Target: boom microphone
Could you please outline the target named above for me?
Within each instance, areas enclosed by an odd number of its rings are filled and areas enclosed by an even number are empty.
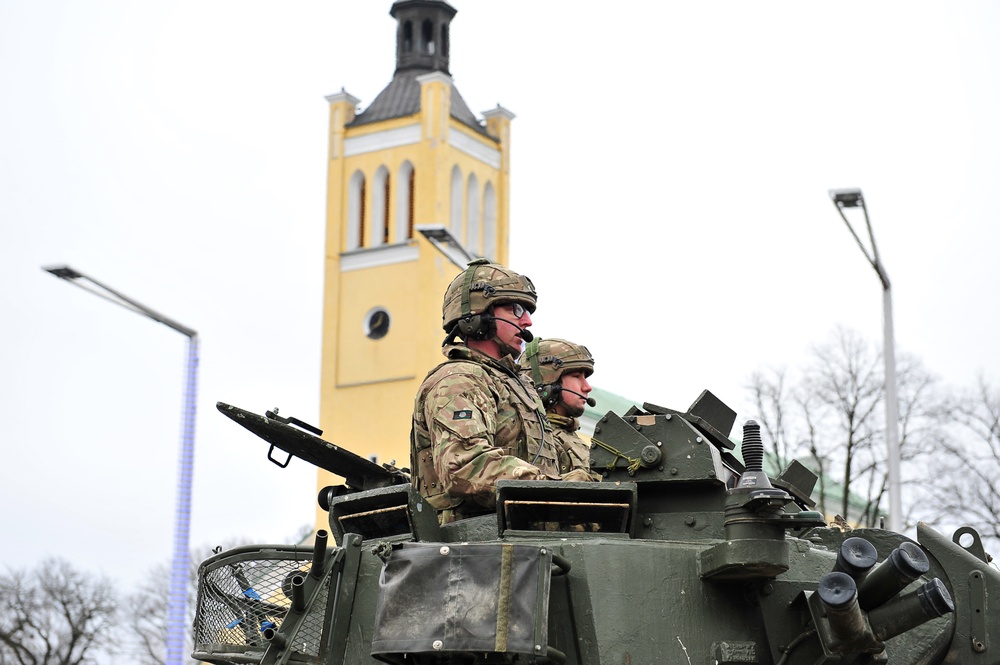
[[[597,403],[595,399],[572,390],[565,388],[560,388],[564,392],[568,392],[579,396],[582,398],[584,398],[588,406],[595,407]]]
[[[524,342],[529,343],[534,339],[533,334],[529,330],[518,325],[509,319],[493,316],[493,320],[498,321],[503,321],[516,328],[520,331],[521,338]]]

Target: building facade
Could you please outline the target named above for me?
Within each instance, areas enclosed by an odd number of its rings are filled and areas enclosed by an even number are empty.
[[[325,439],[379,461],[408,467],[410,421],[414,396],[426,373],[442,361],[441,299],[448,284],[473,258],[481,256],[507,263],[510,127],[513,114],[499,106],[476,117],[469,109],[452,80],[449,69],[450,24],[457,11],[441,0],[403,0],[393,3],[390,13],[396,20],[396,68],[390,83],[362,112],[358,112],[360,101],[344,90],[327,97],[330,111],[320,423]],[[340,481],[334,475],[320,469],[317,490]],[[323,525],[328,515],[321,513],[316,524]]]

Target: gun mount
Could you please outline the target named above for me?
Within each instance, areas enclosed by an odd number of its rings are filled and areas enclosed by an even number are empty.
[[[796,461],[772,478],[765,474],[759,428],[751,420],[744,425],[741,462],[729,437],[736,414],[706,390],[685,413],[647,404],[619,416],[610,412],[602,418],[593,436],[592,467],[604,477],[601,483],[498,482],[496,513],[439,526],[433,509],[412,490],[405,470],[374,464],[270,412],[266,418],[220,403],[220,410],[270,443],[269,459],[276,447],[347,478],[346,484],[320,496],[336,546],[328,547],[328,532],[320,531],[313,548],[266,546],[231,550],[200,565],[194,658],[212,663],[427,664],[571,663],[590,665],[649,663],[799,665],[1000,663],[1000,626],[991,617],[988,599],[1000,597],[1000,573],[988,564],[978,533],[965,526],[950,539],[920,523],[916,541],[888,530],[828,528],[810,496],[817,477]]]

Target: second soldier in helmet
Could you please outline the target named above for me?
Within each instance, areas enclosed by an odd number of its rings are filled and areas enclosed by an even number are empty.
[[[560,472],[566,473],[576,470],[584,470],[595,480],[600,480],[601,476],[590,471],[590,447],[577,433],[580,427],[578,418],[583,415],[586,405],[594,406],[596,402],[588,396],[592,389],[587,379],[594,372],[594,359],[586,347],[563,339],[532,339],[520,359],[521,371],[530,376],[546,409],[548,419],[554,427],[554,435],[559,451]]]

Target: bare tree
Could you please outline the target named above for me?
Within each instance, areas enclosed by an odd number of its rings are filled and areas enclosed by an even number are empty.
[[[785,426],[785,409],[789,407],[790,397],[785,386],[786,369],[772,369],[755,372],[751,377],[750,388],[759,418],[765,445],[771,444],[770,453],[775,467],[780,470],[786,466],[792,459],[790,452],[795,446],[789,441]]]
[[[12,571],[0,577],[0,662],[22,665],[81,665],[98,662],[97,656],[111,654],[111,636],[117,615],[117,595],[113,585],[107,578],[88,575],[75,569],[66,561],[59,559],[47,559],[30,571]]]
[[[904,524],[909,527],[916,525],[917,521],[933,521],[936,515],[928,500],[932,497],[931,489],[936,471],[936,461],[949,429],[948,407],[937,378],[928,373],[918,361],[909,355],[902,355],[897,364],[897,381],[900,459],[903,470],[901,484],[904,494],[908,501],[904,501]],[[882,490],[887,491],[888,475],[883,473]]]
[[[123,606],[127,614],[127,622],[133,641],[127,647],[134,662],[138,665],[164,665],[166,658],[166,644],[167,598],[163,591],[164,581],[168,579],[169,568],[165,562],[151,568],[144,582],[132,593],[124,598]],[[187,623],[193,625],[197,599],[198,570],[201,563],[217,553],[247,544],[249,538],[230,538],[220,545],[213,547],[205,546],[192,551],[191,558],[190,582],[187,607],[188,612]],[[299,543],[310,537],[313,532],[311,525],[302,525],[293,537],[294,542]],[[193,650],[191,635],[186,635],[187,654]]]
[[[805,385],[813,399],[808,403],[815,406],[813,416],[824,430],[826,440],[823,453],[838,465],[842,494],[838,513],[848,519],[856,519],[863,524],[870,525],[871,514],[878,508],[879,494],[874,497],[868,492],[865,508],[857,515],[852,515],[850,497],[856,481],[870,491],[876,459],[873,443],[878,433],[873,415],[881,403],[882,381],[879,372],[880,358],[858,335],[844,329],[838,329],[834,342],[814,349],[814,364],[805,371]]]
[[[940,519],[949,521],[966,520],[982,530],[982,535],[995,542],[1000,541],[1000,390],[981,376],[975,390],[957,395],[949,406],[953,427],[949,437],[941,443],[942,454],[938,456],[938,468],[946,472],[938,474],[931,485],[935,491],[935,502],[941,515]]]
[[[123,606],[126,612],[129,631],[135,643],[128,646],[133,661],[138,665],[162,665],[166,659],[166,600],[163,591],[163,580],[168,579],[169,569],[165,564],[150,570],[150,574],[137,591],[130,594],[124,599]]]
[[[169,579],[169,566],[164,562],[151,567],[145,579],[134,592],[127,595],[122,602],[127,614],[127,623],[134,642],[128,645],[131,656],[138,665],[163,665],[166,660],[166,639],[168,607],[168,599],[163,589],[165,581]],[[197,575],[200,564],[217,552],[246,543],[246,539],[238,539],[216,548],[202,547],[191,552],[188,593],[186,625],[191,625],[194,619],[197,590]],[[185,635],[185,652],[190,653],[193,649],[190,635]],[[186,662],[196,663],[192,658]]]
[[[876,526],[882,516],[888,486],[884,421],[884,381],[882,358],[875,346],[849,330],[837,328],[829,343],[813,348],[811,361],[799,372],[797,381],[790,380],[786,370],[754,373],[749,388],[758,408],[763,431],[773,442],[773,453],[782,467],[790,457],[797,457],[819,475],[818,507],[825,514],[839,513],[845,520],[865,526]],[[912,467],[938,437],[940,413],[934,392],[936,380],[927,373],[916,359],[902,355],[897,378],[901,432],[900,443],[901,461]]]

